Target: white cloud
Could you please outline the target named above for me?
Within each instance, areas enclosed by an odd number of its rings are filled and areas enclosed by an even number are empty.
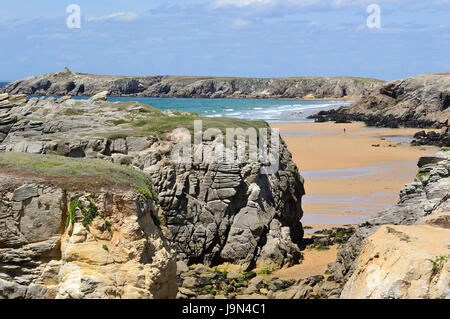
[[[235,28],[243,28],[247,26],[251,23],[249,20],[239,19],[234,19],[232,23],[232,27]]]
[[[244,7],[252,5],[261,4],[265,5],[268,4],[272,4],[278,2],[278,0],[217,0],[216,3],[216,7],[229,6]]]
[[[110,20],[122,22],[131,22],[136,20],[140,17],[137,13],[133,12],[120,12],[116,13],[113,13],[109,15],[105,16],[97,17],[87,17],[86,20],[89,21],[106,21]]]
[[[259,5],[262,6],[275,5],[296,6],[305,7],[315,5],[320,5],[333,7],[335,8],[349,6],[359,6],[366,5],[370,3],[402,3],[413,2],[417,0],[215,0],[215,7],[232,6],[240,8]],[[434,0],[440,3],[446,3],[450,2],[450,0]]]

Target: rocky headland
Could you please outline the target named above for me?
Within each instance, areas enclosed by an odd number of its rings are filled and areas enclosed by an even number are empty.
[[[101,91],[109,91],[111,96],[167,97],[192,98],[282,98],[315,99],[336,99],[340,98],[355,99],[377,87],[384,82],[374,79],[347,77],[309,77],[287,78],[239,78],[217,77],[167,76],[148,76],[144,77],[96,75],[72,72],[66,68],[63,72],[34,76],[13,82],[0,89],[0,93],[54,96],[92,96]]]
[[[1,296],[73,298],[108,297],[170,298],[175,296],[174,260],[182,261],[188,265],[200,263],[210,267],[220,265],[241,271],[255,269],[277,269],[298,263],[301,259],[300,244],[303,237],[301,199],[304,193],[303,181],[283,141],[280,146],[279,170],[274,174],[263,175],[264,165],[259,163],[224,164],[206,163],[197,165],[173,163],[170,155],[175,142],[170,138],[172,129],[182,127],[192,130],[193,120],[203,120],[203,128],[217,127],[268,128],[267,122],[203,118],[193,113],[160,110],[133,102],[106,102],[107,91],[86,100],[74,100],[69,97],[29,99],[26,95],[0,94],[0,156],[1,173],[8,177],[3,180],[0,216],[4,216],[0,225],[2,234],[14,233],[15,237],[8,236],[0,244],[0,256],[2,260],[0,292]],[[102,169],[102,162],[112,171],[118,170],[148,178],[152,185],[145,187],[138,183],[120,188],[118,180],[111,172],[114,183],[107,176],[96,177],[95,168]],[[118,271],[127,262],[141,269],[112,278],[99,274]],[[43,276],[48,263],[56,263],[53,281]],[[13,196],[23,188],[29,189],[26,196]],[[52,246],[41,252],[40,246],[51,240]],[[67,226],[67,211],[75,211]],[[72,185],[78,178],[83,182],[72,190]],[[215,141],[204,139],[202,145],[209,145]],[[30,218],[23,219],[30,204]],[[36,283],[38,292],[27,291]],[[59,195],[47,200],[50,193]],[[90,216],[91,207],[96,213]]]
[[[11,153],[0,153],[0,297],[9,299],[22,298],[40,299],[45,298],[69,299],[100,298],[174,298],[177,292],[176,277],[176,255],[158,224],[155,199],[144,195],[151,190],[150,180],[146,174],[99,160],[82,160],[46,155]]]
[[[436,74],[425,74],[385,83],[368,93],[363,95],[361,99],[352,105],[342,107],[337,110],[323,111],[313,116],[318,121],[328,121],[328,120],[340,122],[355,121],[362,121],[371,126],[389,127],[393,128],[402,127],[407,127],[440,128],[449,124],[450,112],[450,73],[440,73]]]

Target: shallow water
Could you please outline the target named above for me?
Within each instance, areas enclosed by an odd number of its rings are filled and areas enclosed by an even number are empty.
[[[305,137],[323,135],[336,133],[341,131],[337,130],[330,130],[316,131],[313,130],[309,131],[280,131],[280,135],[283,137]]]
[[[302,219],[302,223],[306,225],[344,225],[359,224],[368,218],[369,216],[365,215],[361,215],[349,214],[348,215],[340,214],[333,215],[327,214],[305,214]],[[310,233],[318,230],[316,229],[310,231]]]
[[[353,103],[354,102],[348,101],[298,100],[280,99],[218,99],[196,98],[159,98],[137,97],[108,97],[108,101],[113,102],[125,102],[134,101],[164,110],[179,110],[187,112],[194,112],[200,115],[210,117],[223,117],[244,119],[251,120],[265,120],[269,122],[287,122],[291,121],[298,122],[306,121],[311,122],[307,117],[319,111],[335,108]],[[75,99],[88,99],[88,97],[72,97]]]
[[[368,176],[376,174],[380,171],[392,170],[396,168],[415,167],[417,162],[407,161],[408,162],[388,163],[382,165],[365,167],[357,168],[339,169],[321,170],[314,170],[302,172],[301,171],[301,175],[306,179],[350,179]]]

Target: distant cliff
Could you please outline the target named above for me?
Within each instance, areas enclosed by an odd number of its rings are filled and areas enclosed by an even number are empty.
[[[363,96],[358,102],[348,106],[345,106],[337,110],[323,111],[313,117],[321,121],[327,120],[344,121],[363,121],[372,126],[393,127],[405,126],[408,127],[437,127],[448,126],[450,115],[450,73],[439,73],[437,74],[425,74],[393,81],[386,83]]]
[[[0,92],[13,94],[70,96],[91,96],[101,91],[110,91],[111,96],[122,96],[204,98],[303,98],[308,99],[335,98],[358,98],[383,83],[381,80],[349,77],[313,77],[279,78],[246,78],[212,77],[166,76],[147,76],[143,77],[94,75],[79,73],[75,73],[65,68],[65,71],[39,76],[34,76],[13,82],[2,88]]]

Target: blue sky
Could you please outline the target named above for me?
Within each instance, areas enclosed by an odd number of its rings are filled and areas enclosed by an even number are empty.
[[[369,77],[390,80],[428,72],[450,72],[450,0],[226,0],[151,0],[147,1],[127,0],[67,0],[1,0],[0,5],[0,80],[10,80],[62,70],[67,65],[72,71],[101,74],[144,75],[197,75],[263,77],[302,76],[339,76],[343,75]],[[367,16],[366,7],[373,2],[381,6],[382,29],[369,29],[366,25]],[[73,3],[81,6],[82,22],[81,29],[68,29],[66,7]]]

